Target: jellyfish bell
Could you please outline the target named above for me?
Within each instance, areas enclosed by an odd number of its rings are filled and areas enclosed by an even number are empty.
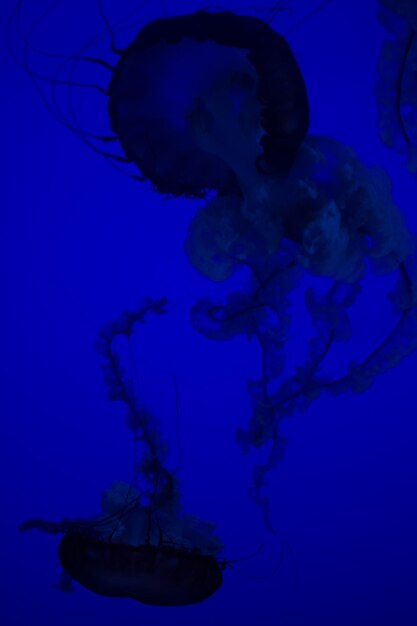
[[[95,594],[107,597],[132,599],[144,604],[156,606],[180,606],[199,603],[211,597],[222,586],[224,570],[229,567],[235,569],[235,564],[258,555],[264,546],[260,546],[256,552],[234,560],[219,558],[220,543],[213,533],[213,525],[186,514],[178,514],[177,508],[172,501],[164,503],[158,511],[153,511],[149,523],[149,509],[131,486],[126,483],[115,483],[103,493],[101,514],[95,518],[55,521],[46,521],[38,518],[28,520],[19,527],[20,532],[36,529],[52,535],[62,534],[58,547],[58,558],[63,570],[60,582],[54,586],[61,591],[70,592],[74,581]],[[131,500],[126,501],[126,494],[130,494]],[[120,509],[120,502],[123,498],[125,502]]]
[[[201,196],[210,188],[222,194],[237,190],[255,169],[276,174],[288,170],[307,131],[309,123],[309,109],[305,86],[300,70],[287,42],[266,23],[255,17],[227,12],[210,12],[201,10],[191,14],[154,20],[141,29],[133,43],[122,52],[114,70],[107,92],[110,123],[126,155],[159,192],[174,195]]]
[[[52,534],[62,534],[58,549],[58,558],[63,570],[63,577],[67,581],[75,581],[88,590],[102,596],[133,599],[145,604],[160,606],[178,606],[197,603],[209,598],[220,588],[226,563],[218,560],[208,544],[204,545],[204,539],[212,541],[206,533],[208,525],[188,516],[179,516],[175,521],[171,515],[172,526],[169,534],[164,532],[158,522],[152,521],[151,526],[146,529],[149,510],[135,499],[113,515],[104,515],[94,520],[65,520],[61,522],[50,522],[38,519],[28,520],[19,527],[21,531],[36,529]],[[116,489],[114,485],[107,493],[107,497],[113,497]],[[194,536],[191,540],[191,526],[193,526]],[[218,544],[213,542],[211,548],[218,548]]]
[[[156,606],[180,606],[199,603],[209,598],[221,587],[223,580],[223,571],[228,567],[236,569],[235,564],[255,557],[264,549],[263,544],[253,553],[234,560],[218,559],[214,554],[203,553],[196,547],[191,549],[175,542],[165,543],[161,541],[156,544],[149,542],[136,546],[126,543],[117,543],[97,538],[90,533],[68,530],[59,543],[58,557],[66,578],[77,582],[90,591],[102,596],[134,599],[144,604]]]
[[[90,93],[92,88],[107,98],[108,118],[113,134],[88,132],[78,120],[76,106],[68,112],[66,124],[90,146],[115,163],[130,162],[140,171],[140,180],[149,180],[156,191],[166,195],[201,197],[212,191],[220,205],[222,197],[233,211],[249,218],[242,228],[256,233],[260,246],[276,252],[282,233],[276,218],[277,180],[283,180],[292,168],[309,127],[309,105],[303,76],[287,41],[266,22],[252,15],[239,15],[229,11],[212,11],[203,9],[189,14],[152,20],[140,30],[131,44],[120,50],[113,44],[117,26],[107,25],[112,38],[112,51],[119,55],[114,66],[105,59],[96,58],[88,46],[64,62],[62,67],[99,68],[110,71],[110,81],[98,86],[94,78],[77,81],[71,71],[53,74],[52,87],[59,83],[64,90],[84,88]],[[24,66],[34,81],[44,83],[46,77],[33,72],[25,56]],[[32,50],[33,28],[27,41],[23,40],[25,53]],[[56,103],[55,89],[46,102]],[[118,143],[124,155],[116,149]]]
[[[26,33],[22,32],[22,2],[18,1],[9,22],[8,34],[14,56],[30,77],[46,105],[62,123],[93,149],[107,158],[115,165],[130,162],[140,171],[140,180],[148,180],[159,193],[177,196],[200,197],[211,191],[221,194],[240,193],[248,178],[259,184],[254,172],[275,176],[286,175],[309,128],[309,105],[303,76],[287,41],[265,21],[252,15],[240,15],[230,11],[202,9],[189,14],[155,19],[140,29],[132,43],[121,49],[115,45],[115,34],[125,29],[127,18],[111,23],[98,2],[100,15],[105,24],[105,38],[111,38],[110,52],[118,54],[116,62],[103,52],[95,53],[103,38],[98,36],[67,56],[43,49],[43,41],[35,42],[44,21],[50,18],[56,3],[40,16]],[[85,106],[76,107],[73,92],[97,94],[107,99],[108,118],[113,135],[107,129],[94,132],[83,123]],[[270,12],[271,19],[281,9],[274,7]],[[46,70],[39,66],[41,60],[48,61]],[[97,124],[98,114],[94,111],[91,122]],[[62,86],[62,105],[58,93],[58,86]],[[99,73],[110,71],[110,80]],[[119,143],[124,155],[117,149],[115,141]]]
[[[177,606],[198,603],[208,598],[218,590],[222,583],[222,566],[212,555],[204,555],[175,546],[144,544],[137,547],[129,545],[99,541],[93,537],[77,533],[68,533],[61,539],[58,552],[60,563],[67,574],[87,589],[103,596],[131,598],[146,604],[161,606]]]

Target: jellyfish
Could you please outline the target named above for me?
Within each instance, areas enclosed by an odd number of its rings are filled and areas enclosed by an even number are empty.
[[[269,517],[269,503],[263,489],[267,475],[283,458],[287,443],[281,427],[285,418],[308,407],[324,390],[335,395],[346,391],[362,392],[370,386],[375,379],[417,348],[414,241],[392,199],[389,177],[380,169],[366,167],[351,149],[332,137],[308,134],[308,101],[302,75],[286,41],[269,34],[258,38],[258,32],[269,33],[270,27],[260,26],[257,20],[218,13],[199,12],[190,16],[159,20],[144,28],[120,59],[109,89],[110,121],[125,151],[155,184],[158,191],[199,196],[207,188],[217,191],[191,222],[185,244],[185,252],[194,268],[210,280],[225,282],[239,271],[245,274],[247,283],[229,293],[224,301],[213,301],[203,296],[190,310],[193,326],[211,340],[226,340],[241,334],[259,344],[261,376],[247,384],[252,413],[247,428],[239,428],[235,437],[245,454],[252,448],[270,447],[265,462],[255,468],[251,493],[261,508],[267,527],[273,530]],[[145,93],[166,95],[154,101],[164,107],[174,93],[169,78],[176,73],[170,68],[175,61],[182,69],[182,77],[197,95],[193,105],[180,115],[194,163],[202,166],[201,153],[223,163],[234,176],[234,184],[202,183],[200,176],[213,174],[209,167],[193,179],[199,188],[161,187],[162,181],[153,177],[152,170],[156,165],[141,167],[140,159],[132,155],[136,145],[137,110],[149,109]],[[398,282],[389,297],[400,319],[387,338],[359,363],[346,364],[346,374],[337,378],[321,372],[333,344],[349,340],[352,331],[348,313],[360,294],[361,281],[370,270],[377,274],[398,273]],[[290,296],[305,275],[327,281],[327,292],[309,288],[305,294],[306,308],[316,332],[309,342],[307,361],[282,380],[291,320]],[[180,168],[186,177],[192,171],[183,150],[182,135],[166,149],[164,140],[149,136],[163,181],[170,181],[169,168]],[[149,89],[142,80],[136,92],[136,78],[128,80],[128,70],[140,51],[149,49],[164,69],[153,73]],[[185,32],[190,37],[186,24],[192,24],[192,36],[198,43],[192,54],[191,70],[197,61],[204,77],[204,90],[190,78],[188,58],[177,58]],[[234,55],[204,47],[211,28],[216,45],[226,43]],[[170,106],[163,124],[158,125],[158,134],[178,120]],[[245,50],[245,66],[234,56],[236,48]],[[127,104],[121,85],[132,87]],[[178,149],[178,160],[165,155],[170,149]],[[251,32],[250,45],[244,35],[243,24]],[[264,43],[272,51],[265,59]],[[222,54],[222,64],[217,65],[217,53]],[[269,127],[268,110],[274,121]],[[235,29],[222,27],[234,23]],[[146,67],[155,67],[149,59]],[[267,135],[273,127],[277,132]]]
[[[285,38],[277,33],[268,23],[255,16],[236,14],[230,11],[200,10],[190,14],[156,19],[141,28],[132,42],[123,49],[116,45],[117,24],[113,28],[104,16],[105,23],[110,32],[112,52],[118,56],[115,62],[91,55],[88,44],[66,58],[41,49],[33,40],[38,29],[54,7],[40,18],[24,37],[21,32],[22,2],[18,2],[10,20],[9,35],[11,42],[18,38],[15,55],[36,86],[51,111],[68,127],[99,153],[117,164],[133,163],[139,180],[149,180],[154,190],[167,196],[203,197],[212,190],[219,194],[239,193],[246,172],[242,171],[239,185],[236,179],[237,167],[243,166],[242,155],[246,156],[247,165],[251,170],[255,159],[257,170],[285,174],[309,126],[309,109],[305,84],[298,64]],[[60,108],[56,91],[59,86],[100,93],[107,108],[110,130],[108,134],[97,134],[79,126],[75,110],[64,111]],[[224,153],[226,142],[222,140],[222,155],[215,147],[202,143],[201,133],[213,123],[222,120],[230,140],[228,159]],[[84,73],[90,68],[110,72],[110,79],[99,83],[94,80],[78,81],[76,71],[79,66]],[[36,66],[32,56],[56,60],[57,65],[49,74]],[[107,147],[113,143],[120,147],[122,151],[112,153]],[[43,93],[48,86],[53,93]],[[233,158],[234,168],[229,167]]]
[[[216,592],[222,583],[222,571],[227,563],[215,558],[221,547],[212,525],[182,511],[178,482],[175,471],[171,471],[165,466],[168,447],[161,437],[155,418],[135,393],[134,381],[128,375],[120,354],[114,347],[114,341],[119,336],[129,338],[134,331],[135,324],[144,322],[149,314],[160,315],[166,313],[166,300],[148,300],[132,312],[127,312],[105,327],[100,333],[97,349],[103,360],[104,377],[110,400],[122,402],[126,409],[128,426],[140,448],[139,460],[135,468],[135,478],[132,483],[116,482],[103,493],[101,514],[87,519],[75,519],[52,522],[39,519],[30,519],[21,525],[20,530],[38,529],[48,533],[62,535],[58,549],[58,557],[64,573],[59,587],[67,589],[69,580],[73,579],[89,590],[103,596],[131,598],[146,604],[162,606],[177,606],[201,602]]]
[[[309,112],[305,85],[298,65],[285,39],[259,18],[227,12],[210,12],[202,10],[195,13],[152,21],[139,31],[135,39],[120,55],[107,90],[110,125],[127,157],[135,163],[144,178],[149,179],[159,193],[194,197],[203,195],[210,189],[224,195],[242,191],[242,182],[253,168],[281,173],[287,171],[308,128]]]
[[[416,3],[412,0],[379,0],[378,7],[378,16],[381,23],[388,32],[389,37],[384,43],[381,50],[378,63],[378,78],[375,89],[378,111],[378,126],[381,140],[388,147],[404,155],[408,169],[412,173],[417,172],[417,34],[417,10]]]
[[[194,269],[210,281],[231,285],[226,296],[213,300],[203,296],[191,308],[191,324],[210,340],[226,340],[241,335],[259,344],[259,378],[246,382],[251,411],[247,427],[237,429],[236,438],[244,454],[255,448],[268,448],[265,461],[255,468],[251,493],[260,507],[267,527],[273,531],[265,488],[266,475],[283,459],[288,442],[281,427],[288,416],[305,409],[324,392],[335,394],[366,391],[377,376],[389,370],[417,348],[417,280],[414,239],[392,198],[390,180],[383,170],[363,164],[352,149],[331,136],[309,134],[309,100],[301,69],[286,39],[259,17],[206,9],[189,14],[157,19],[142,27],[131,44],[121,49],[115,45],[115,32],[109,27],[115,63],[75,54],[72,61],[105,65],[111,76],[101,93],[106,100],[111,136],[98,136],[72,125],[72,129],[97,150],[97,141],[114,142],[122,152],[102,152],[105,157],[132,164],[141,181],[148,181],[157,194],[204,199],[207,203],[195,212],[184,243],[185,252]],[[359,298],[364,277],[370,275],[396,274],[397,282],[387,297],[399,319],[390,333],[360,362],[346,364],[345,375],[331,376],[324,367],[334,344],[349,341],[352,331],[349,312]],[[306,277],[312,285],[305,292],[305,304],[314,332],[307,346],[307,359],[288,375],[284,372],[292,319],[291,296]],[[402,140],[412,145],[414,131],[397,99],[391,113],[380,125],[393,140],[402,134]],[[414,76],[406,55],[402,102],[407,103],[405,87]],[[409,18],[410,3],[401,2],[400,19]]]

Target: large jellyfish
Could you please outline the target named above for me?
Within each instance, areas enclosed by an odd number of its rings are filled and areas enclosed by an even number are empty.
[[[252,17],[202,11],[195,14],[156,21],[145,27],[119,58],[108,90],[110,121],[123,149],[159,192],[199,196],[208,189],[215,190],[214,197],[195,215],[184,246],[190,262],[201,274],[215,281],[225,281],[236,271],[246,272],[247,285],[229,293],[225,301],[213,302],[204,297],[191,309],[192,324],[210,339],[227,339],[242,333],[259,344],[261,369],[260,378],[247,384],[253,412],[247,429],[239,429],[237,439],[244,451],[267,444],[270,448],[266,462],[255,469],[253,492],[268,522],[268,503],[262,492],[265,476],[282,457],[287,443],[279,428],[284,418],[305,407],[322,392],[364,391],[374,379],[416,348],[416,276],[413,262],[414,242],[391,198],[389,178],[383,171],[363,165],[351,149],[330,137],[308,135],[308,101],[301,73],[287,43],[267,25]],[[398,282],[389,299],[400,317],[397,325],[386,339],[359,363],[347,364],[346,374],[338,378],[322,374],[321,368],[333,344],[348,340],[351,332],[348,311],[359,295],[361,278],[369,271],[380,273],[398,272]],[[304,273],[328,280],[327,292],[307,289],[304,300],[317,334],[310,340],[308,360],[283,381],[287,334],[291,322],[290,295]],[[173,80],[180,82],[180,90],[173,90]]]
[[[139,459],[135,468],[135,479],[131,484],[116,482],[103,494],[101,514],[88,519],[76,519],[53,522],[36,519],[27,520],[19,528],[23,531],[36,528],[48,533],[63,535],[58,548],[58,557],[64,571],[61,586],[66,586],[72,578],[89,590],[104,596],[132,598],[143,603],[161,606],[173,606],[198,603],[212,595],[222,585],[222,570],[226,564],[215,559],[221,545],[214,532],[214,526],[182,512],[176,472],[167,470],[165,461],[168,449],[159,432],[157,422],[135,392],[135,382],[128,374],[120,354],[113,346],[117,336],[130,337],[136,323],[143,323],[149,314],[162,315],[166,310],[166,302],[148,300],[135,311],[124,314],[101,331],[97,348],[103,359],[103,368],[109,399],[122,402],[126,409],[128,426],[140,446]]]
[[[203,297],[192,307],[191,318],[195,327],[210,339],[225,340],[240,334],[259,343],[259,379],[247,382],[252,414],[247,427],[238,429],[237,439],[244,452],[268,445],[267,459],[254,470],[253,494],[271,528],[264,488],[266,474],[282,459],[287,443],[281,427],[284,418],[305,408],[323,392],[365,391],[375,379],[417,348],[417,281],[413,239],[391,198],[390,181],[382,170],[366,167],[349,147],[326,135],[309,135],[309,105],[301,71],[286,39],[260,18],[223,11],[202,10],[186,15],[157,19],[140,30],[131,45],[119,50],[111,27],[112,50],[118,57],[114,64],[78,52],[70,62],[100,64],[112,74],[106,86],[99,88],[107,103],[112,135],[100,136],[72,124],[68,125],[99,152],[96,141],[117,142],[123,154],[105,151],[104,156],[135,165],[142,180],[149,180],[155,191],[164,195],[206,198],[208,203],[193,218],[184,247],[193,268],[212,281],[225,282],[240,271],[242,286],[231,289],[225,300],[212,301]],[[371,272],[379,274],[397,273],[397,282],[388,299],[398,315],[398,322],[386,338],[358,363],[347,363],[344,375],[332,376],[322,368],[334,344],[349,340],[351,330],[348,312],[359,296],[363,277]],[[317,280],[317,289],[309,286],[304,300],[315,331],[309,343],[307,360],[284,378],[285,357],[291,318],[290,295],[301,283],[302,276]],[[399,107],[398,97],[394,106],[396,128],[381,120],[381,128],[394,143],[400,134],[407,145],[413,143],[414,127]],[[409,104],[405,79],[413,79],[412,68],[404,73],[403,103]],[[32,71],[35,82],[43,78]],[[409,9],[413,2],[399,4]],[[61,83],[72,85],[68,77]]]

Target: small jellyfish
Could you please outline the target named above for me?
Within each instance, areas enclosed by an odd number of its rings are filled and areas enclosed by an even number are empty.
[[[166,300],[150,300],[133,312],[128,312],[101,330],[97,348],[103,359],[103,367],[109,398],[123,403],[127,411],[127,423],[141,449],[141,457],[135,468],[135,480],[132,484],[116,483],[103,493],[101,514],[92,518],[50,522],[32,518],[21,525],[20,530],[38,529],[51,534],[62,534],[57,556],[65,573],[59,587],[68,587],[68,578],[73,579],[89,590],[104,596],[131,598],[147,604],[162,606],[177,606],[201,602],[217,591],[222,583],[222,571],[227,563],[215,558],[222,545],[214,533],[214,526],[183,512],[175,472],[167,469],[165,465],[167,446],[160,436],[156,420],[137,397],[132,382],[127,375],[119,353],[114,348],[114,339],[120,335],[129,338],[136,323],[143,323],[149,314],[161,315],[165,312]]]

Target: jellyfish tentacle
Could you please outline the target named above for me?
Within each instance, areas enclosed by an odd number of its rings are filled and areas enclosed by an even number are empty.
[[[251,494],[261,508],[266,525],[272,531],[272,525],[269,519],[269,502],[262,492],[267,474],[283,459],[287,442],[280,432],[281,422],[297,408],[305,409],[320,392],[322,383],[328,379],[319,375],[320,368],[335,341],[345,341],[351,332],[346,310],[353,305],[360,292],[360,285],[334,281],[326,296],[315,296],[311,290],[306,291],[307,307],[318,332],[310,341],[309,358],[303,367],[298,367],[295,374],[283,381],[275,391],[271,388],[277,385],[284,366],[284,349],[289,320],[287,313],[286,293],[279,281],[284,278],[287,291],[291,284],[286,273],[279,267],[263,278],[258,271],[255,284],[251,282],[243,297],[242,292],[229,294],[227,305],[213,305],[206,299],[200,300],[191,311],[191,318],[195,327],[211,339],[226,339],[236,334],[244,333],[256,339],[260,347],[261,357],[261,378],[257,381],[249,381],[248,388],[252,409],[252,415],[247,430],[237,429],[236,438],[244,453],[248,452],[250,447],[258,448],[270,442],[271,446],[266,462],[255,469]],[[287,272],[298,274],[299,268],[292,262],[287,264]],[[268,318],[268,310],[273,314],[272,321]]]
[[[118,167],[117,163],[128,164],[132,162],[123,155],[105,151],[93,144],[94,140],[104,142],[114,141],[114,137],[100,135],[88,131],[79,124],[72,105],[68,104],[69,110],[65,112],[58,102],[56,89],[58,85],[83,89],[93,89],[107,97],[107,88],[95,83],[81,83],[72,77],[79,62],[91,63],[112,71],[114,68],[106,60],[83,55],[89,49],[103,38],[103,35],[91,38],[86,42],[75,52],[69,55],[52,53],[46,50],[39,49],[33,45],[32,41],[38,29],[60,3],[61,0],[54,2],[42,13],[38,16],[27,33],[22,33],[21,18],[23,0],[19,0],[9,18],[7,29],[7,35],[9,48],[17,64],[21,66],[28,76],[46,108],[54,118],[77,136],[92,150],[109,161],[110,165],[124,175],[142,182],[144,179],[138,174],[128,173]],[[41,74],[38,70],[35,70],[29,58],[29,53],[35,53],[43,57],[53,59],[62,59],[62,63],[58,64],[54,72],[48,75]],[[21,52],[21,58],[17,57],[12,41],[14,25],[16,29],[16,33],[22,45]],[[51,88],[51,93],[48,97],[41,85],[43,83],[49,84]],[[71,78],[63,80],[62,75],[67,68]],[[71,115],[75,121],[70,120]],[[123,20],[119,20],[117,24]]]
[[[97,0],[97,4],[100,16],[102,20],[106,30],[110,38],[110,45],[111,51],[115,54],[120,55],[124,53],[124,49],[120,49],[116,46],[115,37],[115,33],[107,16],[103,6],[102,0]]]
[[[175,489],[173,476],[165,467],[163,463],[164,455],[164,447],[152,416],[146,407],[137,400],[134,393],[125,379],[125,371],[121,365],[119,355],[113,351],[113,342],[118,335],[129,337],[132,333],[136,323],[143,323],[150,313],[161,315],[166,312],[167,302],[164,298],[159,300],[150,300],[133,312],[126,312],[100,332],[100,339],[96,348],[104,360],[103,366],[105,381],[109,391],[109,399],[123,402],[127,409],[128,427],[133,431],[135,440],[144,443],[148,450],[137,465],[136,470],[148,482],[152,485],[152,494],[147,506],[148,518],[146,541],[150,542],[155,511],[165,502],[169,502],[174,497]]]
[[[278,425],[269,386],[277,381],[284,367],[284,350],[286,333],[289,323],[287,295],[299,273],[299,268],[291,260],[283,266],[280,261],[275,268],[263,274],[258,270],[252,271],[255,282],[251,280],[243,298],[242,292],[229,294],[226,305],[212,305],[207,299],[200,300],[191,310],[191,318],[195,327],[211,339],[226,339],[236,334],[245,334],[256,339],[260,347],[261,361],[261,380],[248,382],[248,389],[252,404],[252,417],[248,432],[239,429],[235,435],[244,452],[249,450],[248,444],[258,448],[272,438],[272,447],[269,460],[263,468],[255,468],[251,493],[254,499],[261,508],[267,528],[273,531],[268,514],[268,500],[261,495],[261,489],[266,475],[283,455],[285,440],[278,432]],[[213,311],[221,311],[223,315],[213,315]],[[251,262],[244,262],[250,270]]]
[[[341,313],[335,318],[335,302],[337,301],[339,308],[342,301],[346,308],[352,305],[359,291],[357,287],[348,286],[347,293],[345,285],[335,282],[324,299],[321,300],[321,321],[315,314],[314,307],[309,310],[319,327],[319,333],[310,340],[310,357],[302,367],[296,368],[296,373],[283,381],[275,392],[269,394],[264,384],[263,397],[259,397],[253,385],[251,395],[253,404],[252,415],[247,430],[238,429],[236,438],[243,451],[247,453],[250,447],[261,447],[270,441],[270,449],[266,461],[255,468],[253,479],[252,493],[262,512],[265,523],[270,530],[274,531],[269,515],[269,499],[263,493],[267,475],[283,460],[288,440],[280,433],[280,427],[283,420],[292,414],[296,407],[300,410],[305,410],[312,400],[319,395],[321,388],[320,368],[335,341],[346,339],[346,335],[341,333],[339,328]],[[324,302],[329,310],[327,316],[323,310]],[[345,292],[344,297],[340,297],[340,291]]]
[[[380,53],[378,63],[378,77],[375,87],[375,92],[378,114],[378,123],[380,138],[383,144],[397,152],[405,155],[408,169],[412,173],[417,172],[417,80],[416,76],[417,68],[417,11],[415,2],[411,0],[378,0],[378,16],[381,23],[388,33],[388,39],[383,43]]]
[[[401,109],[401,101],[404,82],[405,75],[408,61],[411,50],[416,34],[414,30],[412,29],[405,43],[404,51],[399,70],[397,91],[396,96],[396,105],[397,115],[402,135],[406,143],[410,145],[411,140],[407,130]]]
[[[372,385],[376,377],[385,373],[396,366],[401,361],[417,350],[417,258],[411,258],[401,263],[397,283],[389,296],[395,311],[399,314],[399,318],[395,325],[383,340],[372,350],[368,356],[359,363],[352,363],[347,374],[335,380],[325,382],[322,387],[333,394],[339,394],[349,390],[359,393],[364,391]]]

